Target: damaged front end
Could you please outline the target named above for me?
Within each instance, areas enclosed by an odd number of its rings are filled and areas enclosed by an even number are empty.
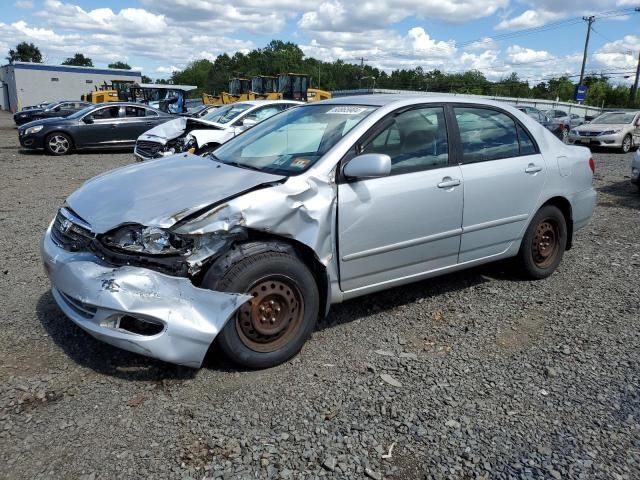
[[[181,117],[157,126],[141,135],[137,140],[134,151],[137,160],[143,161],[161,158],[184,152],[193,153],[197,147],[196,139],[189,132],[196,129],[201,130],[221,130],[220,126],[196,119]]]

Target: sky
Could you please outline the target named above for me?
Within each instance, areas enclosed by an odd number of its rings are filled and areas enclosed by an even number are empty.
[[[46,63],[59,63],[78,51],[91,58],[95,66],[102,67],[113,61],[124,61],[152,78],[167,78],[175,69],[182,69],[191,61],[202,58],[214,59],[220,53],[244,52],[263,47],[272,39],[291,41],[299,45],[307,56],[329,61],[359,62],[363,57],[366,64],[386,70],[419,67],[456,73],[476,68],[493,81],[515,72],[534,84],[564,74],[577,77],[580,71],[587,25],[581,16],[596,15],[590,42],[586,73],[608,72],[618,82],[631,82],[634,75],[640,49],[640,12],[635,12],[640,0],[441,0],[320,0],[313,2],[287,0],[0,0],[0,54],[24,40],[36,44],[42,52]]]

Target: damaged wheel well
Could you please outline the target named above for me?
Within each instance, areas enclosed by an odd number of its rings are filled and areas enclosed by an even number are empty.
[[[327,315],[329,308],[328,298],[329,292],[329,284],[325,266],[320,262],[311,248],[293,239],[288,239],[262,232],[248,230],[248,238],[233,245],[213,262],[206,271],[205,275],[221,276],[236,263],[249,256],[270,251],[285,252],[296,256],[309,268],[315,279],[320,297],[321,315]]]

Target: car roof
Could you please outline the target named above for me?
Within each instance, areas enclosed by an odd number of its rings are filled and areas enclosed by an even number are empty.
[[[96,107],[101,106],[99,107],[106,106],[128,106],[143,107],[151,109],[161,111],[156,108],[149,105],[135,102],[102,102],[104,103],[99,103],[95,104]]]
[[[301,104],[305,103],[300,101],[286,100],[248,100],[246,101],[236,102],[233,104],[243,104],[255,106],[259,105],[278,104],[283,104],[281,103],[290,104]],[[233,105],[232,103],[228,105]]]
[[[465,103],[492,106],[503,108],[508,105],[502,102],[465,95],[441,94],[426,94],[382,94],[358,95],[335,98],[312,103],[309,105],[322,104],[329,104],[344,105],[342,104],[382,107],[390,107],[394,108],[416,104],[429,103]]]

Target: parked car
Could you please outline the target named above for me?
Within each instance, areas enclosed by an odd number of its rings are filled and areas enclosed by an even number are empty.
[[[636,185],[640,191],[640,149],[637,149],[632,160],[631,171],[631,183]]]
[[[22,110],[13,115],[16,125],[21,125],[38,119],[60,117],[66,117],[93,104],[81,101],[60,101],[50,103],[42,108],[31,108],[27,110]]]
[[[300,106],[273,116],[203,157],[184,153],[163,160],[131,165],[94,177],[68,197],[43,237],[42,254],[56,303],[69,318],[92,335],[115,346],[174,363],[199,367],[213,339],[233,361],[250,368],[264,368],[284,362],[301,348],[331,304],[400,285],[497,260],[515,256],[524,276],[540,280],[552,274],[573,241],[573,234],[589,222],[597,197],[592,185],[594,163],[588,148],[565,145],[539,124],[515,108],[496,102],[447,96],[371,95],[339,98]]]
[[[179,118],[143,133],[137,140],[134,152],[139,161],[149,160],[163,157],[186,151],[198,154],[202,154],[213,151],[219,146],[248,128],[267,118],[291,107],[302,104],[302,102],[285,100],[269,101],[264,100],[239,102],[222,106],[211,111],[201,118]]]
[[[220,107],[222,105],[213,105],[207,104],[209,105],[201,105],[194,107],[180,116],[195,118],[199,118],[203,117],[212,111]]]
[[[121,149],[133,147],[136,139],[143,131],[177,117],[150,107],[135,103],[110,102],[102,104],[92,105],[74,113],[65,118],[50,118],[33,121],[18,128],[19,141],[23,148],[39,150],[44,150],[53,155],[63,155],[69,153],[73,150],[115,148]]]
[[[569,142],[576,144],[595,146],[620,149],[623,153],[627,153],[633,148],[640,146],[640,112],[629,112],[621,111],[619,112],[610,112],[604,113],[593,119],[590,123],[582,125],[576,128],[572,129],[569,135]]]
[[[544,111],[544,113],[549,119],[552,125],[553,126],[549,129],[561,139],[566,142],[571,129],[584,123],[584,119],[576,114],[568,114],[566,111],[553,109]]]

